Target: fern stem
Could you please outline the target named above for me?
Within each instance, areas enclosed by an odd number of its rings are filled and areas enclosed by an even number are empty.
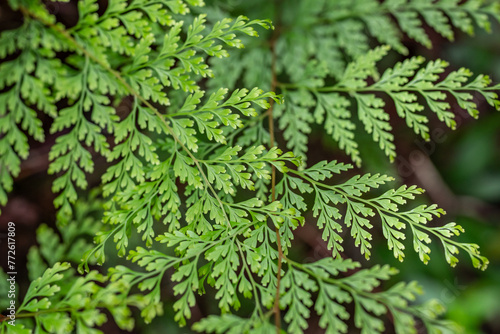
[[[273,307],[273,311],[275,315],[275,321],[276,333],[280,334],[281,330],[280,296],[281,275],[282,265],[284,255],[282,249],[280,231],[279,227],[275,227],[278,253],[277,266],[277,281],[275,299]],[[271,84],[270,91],[275,93],[278,85],[276,70],[276,63],[277,57],[275,47],[276,42],[279,38],[281,22],[280,14],[280,0],[277,0],[275,7],[276,27],[271,37],[270,44],[271,58]],[[268,118],[270,141],[270,146],[271,148],[275,146],[274,121],[273,115],[274,105],[274,99],[271,98],[269,102],[270,106],[268,110]],[[276,167],[272,164],[271,183],[271,201],[274,202],[276,195]]]
[[[416,88],[409,86],[404,86],[398,87],[394,86],[392,90],[382,88],[378,88],[376,82],[374,85],[362,88],[357,88],[337,86],[315,87],[310,87],[298,84],[286,83],[281,83],[281,82],[276,85],[281,88],[292,89],[305,89],[310,91],[321,92],[335,92],[348,93],[361,92],[365,93],[372,92],[374,93],[379,92],[390,94],[390,92],[397,92],[406,91],[417,92],[423,95],[423,92],[432,92],[436,91],[438,92],[445,91],[449,93],[456,92],[476,92],[476,89],[465,86],[454,89],[447,88],[442,86],[435,86],[431,88],[424,89],[420,88]],[[499,87],[493,86],[481,88],[486,91],[497,91]]]
[[[62,312],[66,312],[75,311],[79,309],[77,308],[65,307],[67,308],[53,309],[43,310],[35,312],[31,312],[18,314],[15,315],[16,320],[18,318],[25,318],[36,317],[42,314],[53,313]]]

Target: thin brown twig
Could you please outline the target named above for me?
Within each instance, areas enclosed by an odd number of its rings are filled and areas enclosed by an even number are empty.
[[[284,256],[281,243],[281,238],[279,230],[279,226],[276,229],[276,235],[278,252],[277,267],[277,282],[275,298],[273,308],[273,312],[275,316],[275,321],[276,333],[280,334],[281,330],[280,296],[280,288],[282,264]],[[275,45],[279,35],[279,16],[277,20],[277,26],[275,29],[270,41],[270,47],[272,60],[271,61],[271,85],[270,90],[275,93],[277,86],[276,63],[276,56]],[[273,110],[275,101],[271,98],[270,101],[270,106],[267,112],[268,116],[270,143],[270,148],[275,147]],[[271,183],[271,197],[273,203],[276,198],[275,192],[276,178],[276,169],[274,165],[272,166]],[[279,13],[278,9],[275,13]]]

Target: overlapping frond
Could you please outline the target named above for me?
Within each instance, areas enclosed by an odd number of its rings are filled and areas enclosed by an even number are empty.
[[[425,25],[450,40],[458,29],[472,35],[475,25],[489,31],[490,19],[499,19],[499,4],[473,0],[420,0],[354,1],[294,0],[282,8],[274,8],[274,2],[235,1],[224,8],[263,17],[276,10],[280,17],[265,43],[255,37],[273,27],[269,20],[252,20],[220,11],[193,9],[205,4],[199,0],[172,1],[114,0],[101,9],[97,0],[78,1],[79,19],[73,27],[64,27],[40,2],[10,0],[10,5],[25,17],[21,27],[0,34],[0,205],[5,205],[23,159],[29,156],[29,137],[43,143],[47,134],[55,139],[49,154],[49,174],[53,174],[59,233],[43,224],[38,231],[39,246],[30,250],[28,267],[31,283],[17,310],[20,332],[93,332],[106,321],[106,309],[124,331],[134,327],[129,307],[138,307],[147,324],[163,313],[165,279],[173,283],[175,321],[182,326],[189,324],[198,296],[211,289],[221,315],[211,315],[192,325],[195,331],[213,333],[267,333],[275,330],[269,316],[282,310],[288,332],[303,333],[315,312],[326,333],[348,333],[348,317],[364,334],[385,332],[384,316],[391,316],[397,332],[415,333],[417,317],[431,333],[457,329],[454,324],[439,319],[444,310],[439,303],[414,304],[421,289],[415,282],[399,283],[385,290],[378,288],[397,273],[397,269],[378,265],[363,270],[360,263],[342,257],[345,243],[352,243],[369,260],[375,229],[381,231],[396,259],[404,260],[408,238],[422,262],[428,263],[432,238],[442,244],[446,261],[455,267],[459,250],[467,252],[476,268],[485,269],[489,261],[479,253],[477,245],[454,240],[464,230],[453,222],[439,227],[427,223],[445,213],[435,205],[406,206],[424,191],[412,185],[381,191],[392,180],[391,176],[364,174],[341,180],[351,165],[328,161],[306,166],[309,136],[321,127],[357,165],[362,164],[356,129],[360,124],[391,160],[396,148],[387,106],[393,104],[397,113],[418,136],[429,139],[428,109],[450,128],[456,127],[451,101],[476,118],[479,112],[473,94],[480,94],[492,107],[499,108],[498,89],[485,74],[474,77],[468,69],[449,70],[447,61],[411,57],[382,70],[379,65],[391,48],[405,55],[404,35],[430,47]],[[305,223],[317,226],[332,256],[304,264],[289,257],[294,236]],[[88,266],[106,262],[111,244],[134,265],[116,265],[106,277]],[[103,204],[95,199],[93,206],[79,202],[93,172],[100,173]],[[252,307],[246,318],[234,315],[247,298]],[[291,152],[268,145],[276,141]],[[69,262],[80,262],[77,273]],[[0,327],[12,329],[5,321]]]

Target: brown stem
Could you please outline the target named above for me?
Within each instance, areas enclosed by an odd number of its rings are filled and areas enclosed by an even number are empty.
[[[280,288],[282,264],[284,256],[282,248],[279,227],[276,230],[276,235],[278,252],[277,267],[277,282],[274,306],[273,307],[273,312],[275,316],[275,321],[276,333],[280,334],[281,328],[280,297]],[[270,90],[275,93],[277,86],[276,63],[276,56],[275,45],[279,35],[279,5],[275,7],[277,19],[276,20],[276,27],[270,41],[270,48],[272,57],[271,64],[271,85]],[[270,106],[268,112],[268,117],[270,141],[270,147],[275,147],[273,110],[275,101],[270,98]],[[274,203],[276,197],[275,193],[276,177],[276,169],[274,165],[272,166],[271,185],[271,198]]]
[[[15,315],[15,319],[22,318],[34,318],[44,314],[50,313],[63,312],[77,312],[79,308],[64,307],[66,308],[59,308],[53,309],[41,310],[34,312],[29,312],[17,314]],[[1,318],[0,322],[4,321],[8,320]]]

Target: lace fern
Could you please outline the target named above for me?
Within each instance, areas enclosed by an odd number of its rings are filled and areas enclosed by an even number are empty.
[[[376,189],[394,180],[388,175],[359,175],[340,181],[351,165],[328,160],[306,167],[309,135],[314,123],[320,124],[358,166],[361,162],[353,113],[389,158],[395,158],[395,142],[383,97],[387,97],[410,128],[423,138],[429,139],[428,118],[422,111],[429,109],[451,128],[455,127],[449,97],[475,118],[479,114],[472,93],[479,93],[496,109],[500,104],[490,79],[463,69],[446,73],[446,61],[411,57],[379,73],[378,64],[391,48],[405,54],[402,33],[430,47],[423,21],[446,38],[453,39],[453,27],[472,34],[473,22],[488,31],[490,17],[499,18],[499,6],[476,1],[441,0],[335,1],[297,0],[281,8],[280,3],[232,1],[232,10],[266,18],[268,8],[277,13],[275,31],[269,20],[253,20],[221,10],[212,11],[199,0],[174,1],[114,0],[101,9],[96,0],[78,1],[79,20],[73,27],[65,27],[39,2],[10,0],[11,7],[24,15],[21,27],[0,34],[0,156],[0,204],[5,205],[22,161],[29,156],[28,136],[42,143],[46,139],[42,119],[51,118],[50,135],[56,138],[49,155],[59,234],[42,224],[38,231],[39,248],[30,250],[28,266],[32,282],[17,310],[19,332],[47,332],[94,331],[107,320],[103,312],[106,308],[121,329],[133,329],[130,307],[138,308],[146,324],[164,313],[162,293],[167,279],[173,283],[175,321],[181,326],[190,325],[197,332],[264,333],[279,330],[282,314],[287,332],[301,333],[308,328],[312,311],[319,316],[319,326],[329,333],[347,333],[348,304],[352,304],[354,325],[364,333],[382,333],[387,329],[382,316],[391,315],[397,333],[416,333],[416,317],[432,332],[458,331],[456,325],[440,318],[445,309],[435,301],[420,305],[414,302],[421,289],[416,282],[400,283],[385,289],[378,289],[398,271],[381,264],[363,270],[360,263],[342,257],[345,230],[367,260],[371,256],[373,229],[380,229],[396,259],[404,260],[407,235],[422,262],[428,263],[432,237],[443,245],[446,262],[455,267],[459,250],[467,252],[474,267],[484,270],[488,263],[475,244],[457,242],[452,238],[464,231],[459,225],[427,226],[428,221],[445,213],[435,205],[423,205],[408,209],[406,204],[424,191],[414,186],[402,186],[382,192]],[[317,225],[333,256],[305,264],[290,255],[294,234],[304,224]],[[80,201],[88,186],[87,174],[95,173],[97,156],[107,159],[99,187],[103,203],[94,198],[96,208]],[[194,324],[190,319],[198,297],[211,290],[222,315],[211,315]],[[90,268],[106,261],[111,243],[123,261],[103,274]],[[269,144],[276,142],[275,121],[292,153]],[[250,312],[243,316],[232,315],[245,303]],[[384,45],[369,49],[370,38]],[[7,322],[0,322],[2,330],[14,330]],[[88,243],[82,235],[94,235],[94,244]],[[16,34],[30,34],[28,39],[15,39]]]

